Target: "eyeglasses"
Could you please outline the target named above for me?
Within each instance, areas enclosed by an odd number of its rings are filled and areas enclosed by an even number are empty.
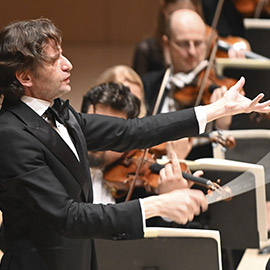
[[[177,45],[175,46],[181,49],[188,49],[192,46],[192,42],[195,49],[197,49],[203,46],[204,44],[205,46],[205,41],[203,40],[189,40],[177,41],[169,40],[172,44]]]

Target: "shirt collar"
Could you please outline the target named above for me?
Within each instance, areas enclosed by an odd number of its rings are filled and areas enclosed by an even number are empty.
[[[22,96],[21,99],[21,101],[25,103],[27,105],[33,110],[40,116],[42,116],[47,109],[51,106],[51,103],[45,100],[43,100],[35,98],[28,96]]]

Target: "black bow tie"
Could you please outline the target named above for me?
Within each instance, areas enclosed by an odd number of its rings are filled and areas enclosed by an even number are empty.
[[[69,106],[69,100],[66,100],[62,105],[60,99],[56,99],[54,102],[53,106],[48,108],[45,112],[44,115],[45,116],[55,125],[55,120],[64,125],[65,125],[66,121],[69,120],[69,110],[68,112]]]

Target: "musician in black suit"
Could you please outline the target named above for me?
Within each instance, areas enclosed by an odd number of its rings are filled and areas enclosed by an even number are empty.
[[[143,238],[145,219],[155,216],[163,216],[180,223],[185,223],[199,213],[207,209],[206,197],[198,190],[185,189],[115,205],[92,204],[92,190],[87,153],[87,149],[94,151],[112,150],[117,151],[126,151],[130,149],[148,147],[169,140],[177,139],[183,136],[193,136],[203,131],[205,123],[225,115],[253,111],[270,112],[269,102],[258,104],[261,96],[252,102],[238,93],[244,82],[243,78],[219,102],[205,106],[157,116],[131,120],[93,114],[89,115],[76,113],[68,103],[59,99],[60,96],[70,91],[69,79],[72,65],[62,53],[60,32],[49,19],[42,19],[16,22],[9,25],[0,32],[0,94],[5,95],[0,115],[0,209],[3,213],[7,249],[2,259],[0,269],[19,270],[82,270],[97,269],[93,238],[103,238],[117,240]]]

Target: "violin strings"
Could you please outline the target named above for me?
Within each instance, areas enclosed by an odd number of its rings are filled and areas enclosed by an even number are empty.
[[[256,164],[261,165],[264,167],[265,178],[265,182],[259,183],[255,182],[255,177],[253,172],[252,169],[249,169],[228,183],[221,187],[221,189],[218,189],[206,195],[208,203],[208,204],[212,204],[223,200],[229,199],[233,197],[257,188],[259,188],[269,183],[270,183],[270,152]]]

